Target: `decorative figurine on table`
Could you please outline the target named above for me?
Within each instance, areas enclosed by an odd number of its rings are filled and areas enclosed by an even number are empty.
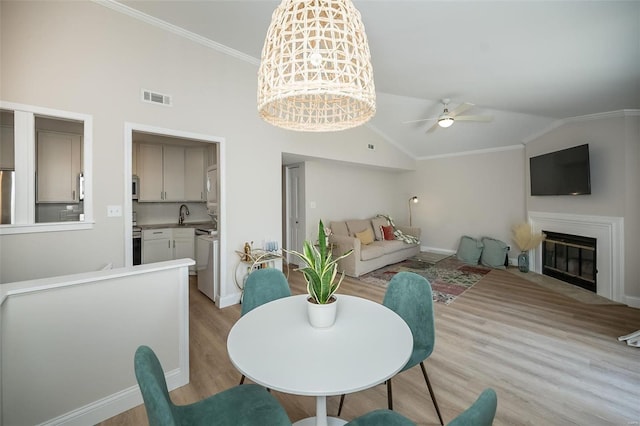
[[[249,243],[250,242],[245,242],[244,247],[244,255],[242,258],[242,260],[246,262],[250,262],[251,260],[251,247]]]

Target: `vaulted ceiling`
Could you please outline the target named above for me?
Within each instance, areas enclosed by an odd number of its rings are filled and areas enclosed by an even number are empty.
[[[515,145],[546,129],[556,121],[579,116],[628,109],[640,109],[640,1],[503,1],[355,0],[354,4],[361,13],[370,45],[377,96],[377,113],[368,125],[389,141],[413,157],[419,158]],[[250,61],[258,64],[271,14],[280,2],[271,0],[250,0],[119,1],[131,8],[247,55]],[[476,104],[464,114],[493,116],[493,121],[484,123],[457,121],[452,127],[425,133],[434,121],[406,124],[402,122],[438,116],[442,111],[441,98],[451,98],[450,110],[464,102]]]

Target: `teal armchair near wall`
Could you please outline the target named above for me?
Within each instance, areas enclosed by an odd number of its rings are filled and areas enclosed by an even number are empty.
[[[474,403],[469,408],[459,415],[451,422],[446,426],[491,426],[494,419],[497,407],[497,395],[493,389],[487,387],[480,395]],[[359,417],[346,424],[346,426],[416,426],[416,424],[402,415],[390,410],[376,410]]]
[[[136,377],[142,393],[150,426],[209,425],[244,426],[283,425],[290,426],[291,422],[285,411],[275,398],[263,388],[257,385],[244,385],[231,388],[197,402],[186,405],[174,405],[170,398],[161,364],[152,349],[146,346],[140,346],[135,353],[134,362]]]

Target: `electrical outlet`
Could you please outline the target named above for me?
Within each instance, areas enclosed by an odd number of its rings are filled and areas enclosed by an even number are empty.
[[[122,216],[122,207],[119,205],[111,205],[107,206],[107,216],[110,217],[118,217]]]

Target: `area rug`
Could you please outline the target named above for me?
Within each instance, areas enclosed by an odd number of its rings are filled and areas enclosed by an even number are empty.
[[[425,261],[425,256],[421,254],[408,260],[384,267],[361,276],[359,280],[368,284],[378,285],[386,287],[393,276],[399,272],[404,271],[413,272],[426,278],[431,283],[434,301],[448,305],[483,278],[491,269],[486,267],[469,265],[460,261],[454,256],[450,256],[436,262]]]

